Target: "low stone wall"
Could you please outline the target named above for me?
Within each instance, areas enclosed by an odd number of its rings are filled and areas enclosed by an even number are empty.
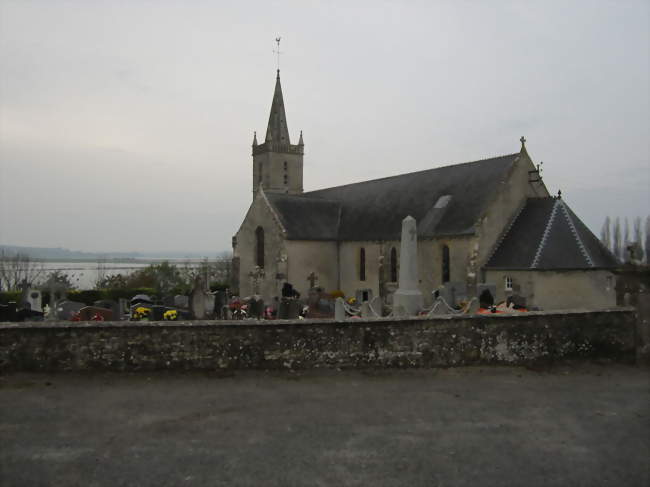
[[[633,307],[595,311],[534,312],[510,315],[442,316],[432,318],[353,320],[342,322],[324,320],[245,322],[204,321],[200,322],[69,322],[0,324],[0,371],[109,370],[214,369],[267,369],[333,367],[442,367],[479,364],[524,364],[574,358],[605,358],[622,361],[634,361],[636,316]]]

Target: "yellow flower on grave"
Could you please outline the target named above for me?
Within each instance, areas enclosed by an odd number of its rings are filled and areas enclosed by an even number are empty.
[[[176,320],[178,315],[177,310],[169,310],[165,312],[164,311],[163,318],[165,320],[173,321]]]

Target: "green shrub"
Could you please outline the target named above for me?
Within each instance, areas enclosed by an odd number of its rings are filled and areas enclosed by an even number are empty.
[[[17,303],[20,299],[21,295],[21,291],[2,291],[4,292],[0,292],[0,304],[6,304],[9,302],[13,301]]]

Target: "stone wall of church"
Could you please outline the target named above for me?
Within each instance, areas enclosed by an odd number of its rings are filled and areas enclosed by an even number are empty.
[[[460,282],[465,283],[467,279],[468,266],[470,249],[474,241],[472,237],[448,237],[430,240],[419,240],[418,245],[418,261],[420,269],[420,289],[423,294],[425,305],[429,305],[433,302],[432,292],[443,285],[442,266],[443,259],[442,255],[444,245],[448,246],[450,259],[450,282]]]
[[[292,154],[277,152],[264,152],[266,153],[256,154],[253,159],[253,188],[256,192],[261,181],[266,192],[279,192],[293,194],[299,194],[303,192],[303,155],[298,153]]]
[[[594,309],[612,307],[616,305],[615,278],[611,272],[603,270],[573,271],[502,271],[491,270],[486,272],[486,281],[496,285],[497,295],[495,300],[500,301],[506,300],[505,280],[506,276],[512,279],[513,287],[518,290],[518,294],[526,297],[528,306],[535,306],[545,310],[554,310],[578,308]]]
[[[249,274],[256,267],[256,229],[260,227],[264,228],[264,275],[260,283],[260,293],[267,301],[275,296],[279,296],[283,282],[282,275],[286,275],[286,267],[287,255],[284,236],[282,230],[275,216],[262,196],[258,192],[236,236],[236,245],[234,249],[234,256],[239,258],[239,286],[240,296],[248,296],[254,293],[253,282]]]
[[[522,153],[509,176],[497,193],[497,197],[488,207],[477,227],[476,237],[469,256],[474,275],[475,282],[480,282],[480,269],[489,258],[497,242],[524,204],[527,198],[550,196],[543,183],[529,183],[530,172],[536,168],[527,153]]]
[[[285,246],[288,256],[287,271],[288,281],[306,298],[310,285],[307,278],[312,272],[319,278],[315,283],[316,287],[321,287],[326,291],[330,292],[338,289],[337,254],[337,243],[333,241],[286,241]]]
[[[357,242],[341,242],[339,247],[341,290],[349,297],[355,297],[358,290],[369,289],[373,296],[379,296],[380,266],[382,263],[382,243],[374,241],[361,241]],[[360,270],[360,262],[361,248],[365,249],[365,279],[361,281]]]

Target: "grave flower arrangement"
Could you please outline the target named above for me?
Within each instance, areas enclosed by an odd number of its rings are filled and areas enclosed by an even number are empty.
[[[151,308],[141,307],[143,306],[136,308],[132,316],[132,320],[137,321],[147,321],[149,318],[151,312]]]
[[[178,316],[178,314],[177,310],[166,310],[163,315],[163,319],[166,321],[173,321],[177,320]]]

